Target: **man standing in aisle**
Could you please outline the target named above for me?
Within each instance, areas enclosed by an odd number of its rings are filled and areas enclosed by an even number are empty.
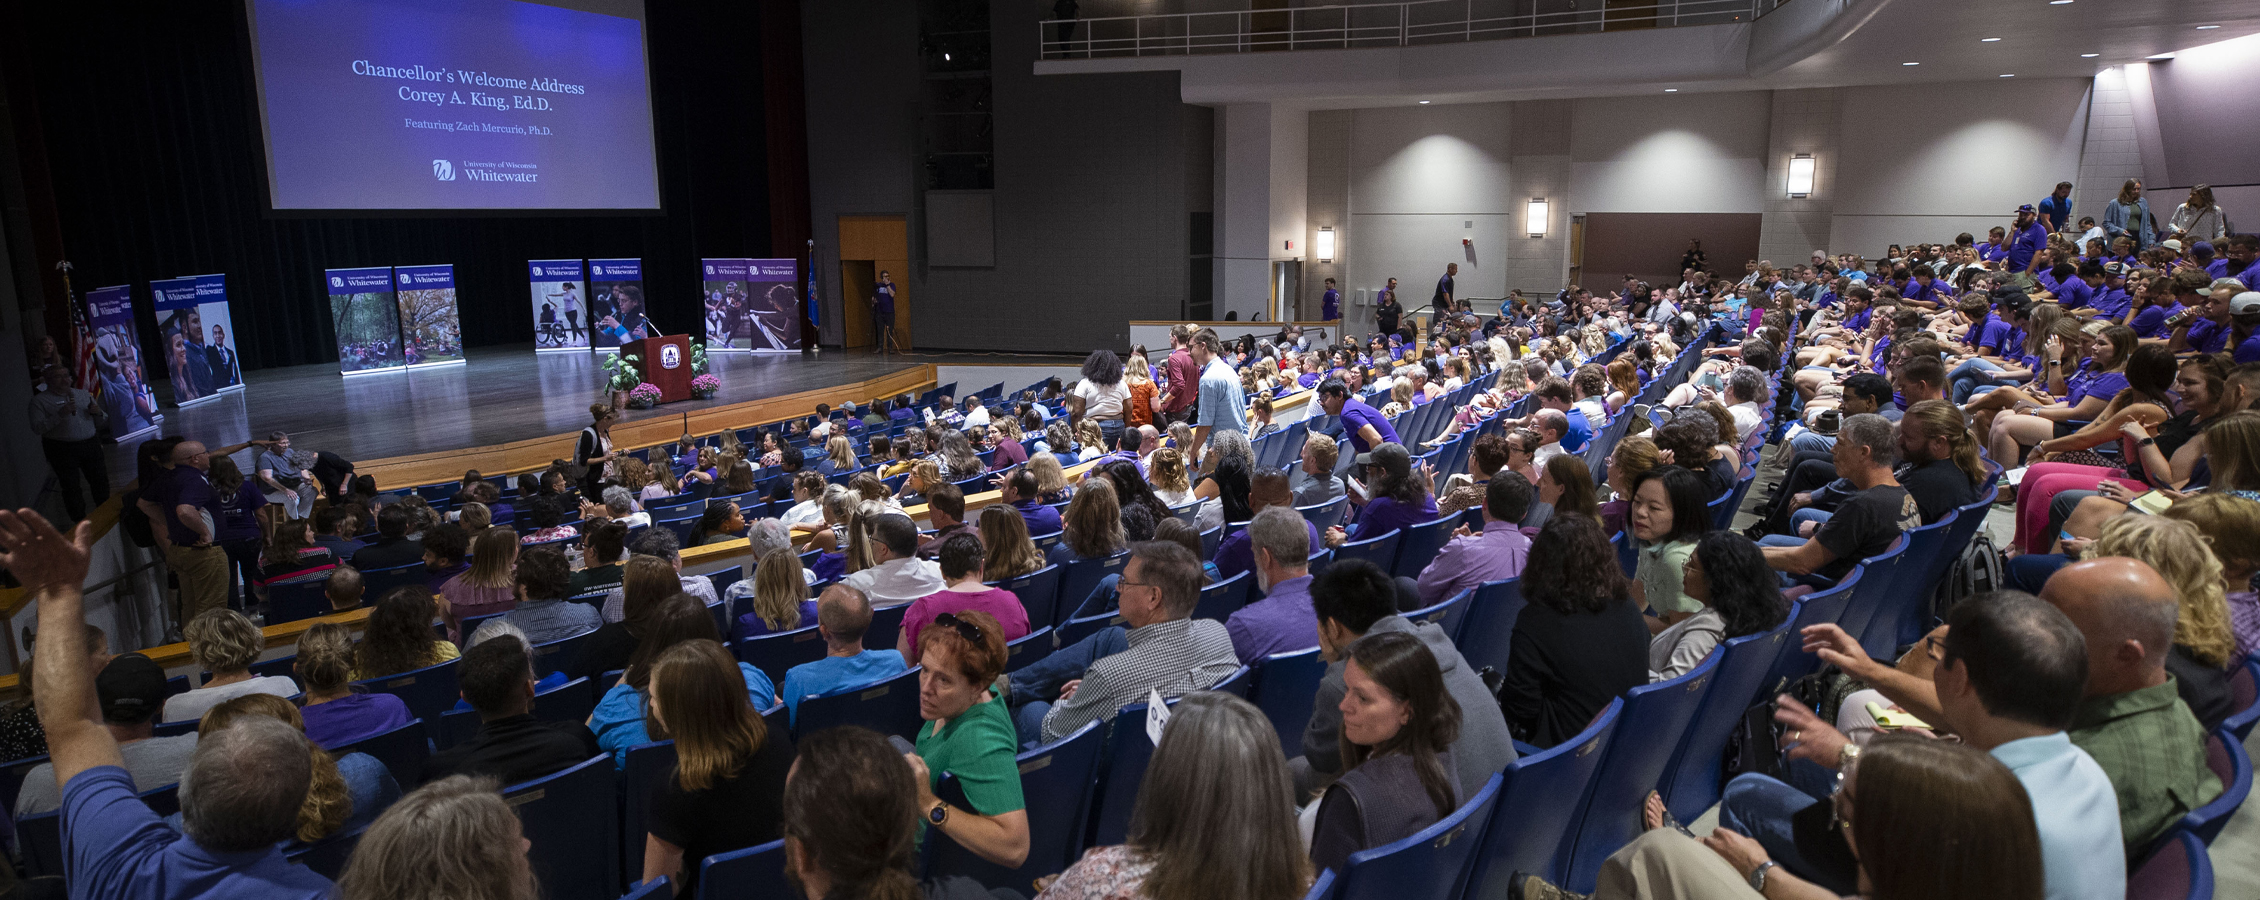
[[[205,445],[191,440],[174,447],[172,472],[156,489],[159,495],[143,497],[159,506],[168,541],[163,549],[166,561],[180,581],[181,622],[188,622],[206,610],[226,606],[231,573],[225,551],[216,544],[214,529],[225,512],[207,477],[210,456]]]
[[[1322,314],[1321,319],[1325,321],[1337,321],[1340,317],[1340,295],[1334,278],[1329,277],[1324,280],[1325,290],[1322,299]]]
[[[1203,329],[1191,342],[1192,360],[1201,367],[1197,387],[1199,402],[1189,459],[1197,459],[1209,436],[1215,431],[1246,431],[1246,401],[1240,380],[1230,365],[1224,362],[1221,340],[1213,329]]]
[[[84,520],[89,504],[79,493],[83,481],[93,505],[98,505],[109,496],[108,476],[101,446],[95,436],[98,429],[107,423],[107,413],[87,392],[73,387],[70,369],[62,365],[50,363],[40,373],[47,390],[32,395],[29,418],[33,432],[40,435],[44,455],[56,475],[70,521]]]
[[[2073,185],[2071,181],[2058,182],[2050,196],[2041,200],[2037,208],[2038,222],[2047,232],[2052,233],[2067,231],[2073,223],[2069,198]]]
[[[2048,232],[2038,223],[2036,209],[2029,204],[2018,207],[2009,239],[2007,254],[2008,271],[2012,273],[2024,271],[2038,251],[2047,248]]]
[[[1191,325],[1173,325],[1170,331],[1171,351],[1162,365],[1167,381],[1167,390],[1163,398],[1163,425],[1191,421],[1199,395],[1200,367],[1194,360],[1190,351],[1195,330]]]
[[[1458,268],[1456,263],[1447,264],[1446,272],[1438,281],[1436,291],[1432,299],[1431,328],[1439,327],[1451,316],[1455,306],[1455,278]]]

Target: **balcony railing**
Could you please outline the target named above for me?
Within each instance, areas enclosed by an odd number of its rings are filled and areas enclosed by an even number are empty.
[[[1532,7],[1532,0],[1411,0],[1404,2],[1306,7],[1288,9],[1174,13],[1040,21],[1040,54],[1043,60],[1415,46],[1525,37],[1748,22],[1787,0],[1584,0],[1583,8],[1522,12],[1513,10]]]

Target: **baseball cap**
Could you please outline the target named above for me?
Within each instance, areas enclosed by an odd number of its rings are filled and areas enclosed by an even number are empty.
[[[163,668],[147,657],[136,652],[115,656],[95,678],[99,703],[106,722],[124,725],[138,724],[156,719],[170,695]]]
[[[2123,274],[2126,267],[2123,262],[2113,261],[2105,263],[2103,267],[2108,275],[2118,275]]]
[[[1394,475],[1402,476],[1410,473],[1411,466],[1409,453],[1404,446],[1394,443],[1384,443],[1377,446],[1370,452],[1358,454],[1355,460],[1356,464],[1362,466],[1381,466]]]
[[[2035,207],[2031,204],[2023,204],[2018,207],[2016,211],[2021,213],[2026,212],[2035,212]]]
[[[2233,296],[2230,301],[2230,311],[2232,315],[2240,315],[2260,313],[2260,291],[2244,291]]]
[[[2178,253],[2183,250],[2183,245],[2178,239],[2168,239],[2160,243],[2160,245],[2167,248],[2175,251]]]
[[[2204,240],[2200,240],[2193,243],[2190,247],[2190,252],[2194,255],[2204,257],[2210,257],[2216,253],[2216,249],[2212,243]]]

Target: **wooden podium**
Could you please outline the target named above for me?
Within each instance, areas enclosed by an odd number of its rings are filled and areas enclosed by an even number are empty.
[[[650,337],[628,342],[622,346],[622,357],[634,360],[645,382],[658,387],[662,393],[661,403],[669,403],[691,399],[693,375],[689,339],[685,334]]]

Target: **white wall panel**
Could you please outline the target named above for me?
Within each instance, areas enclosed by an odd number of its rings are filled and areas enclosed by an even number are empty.
[[[1458,296],[1494,298],[1505,296],[1507,264],[1504,248],[1513,228],[1519,226],[1514,216],[1500,214],[1372,215],[1354,212],[1352,222],[1362,244],[1351,258],[1348,284],[1341,285],[1346,297],[1359,288],[1378,291],[1390,276],[1400,279],[1398,301],[1409,310],[1428,304],[1447,264],[1458,263],[1461,269],[1454,282]],[[1472,237],[1473,251],[1461,247],[1462,236]]]
[[[1469,105],[1367,109],[1355,110],[1351,140],[1351,194],[1353,211],[1360,213],[1505,213],[1509,211],[1507,150],[1510,116],[1508,104],[1473,104]]]
[[[1572,101],[1570,207],[1574,212],[1762,212],[1771,99],[1768,91],[1677,96],[1598,98]]]
[[[2088,81],[2069,79],[2005,79],[1948,86],[1938,95],[1954,102],[1924,105],[1919,122],[1908,115],[1908,94],[1901,88],[1844,88],[1842,160],[1835,211],[1839,215],[1983,216],[2005,225],[2017,206],[2048,196],[2056,183],[2078,175]]]

